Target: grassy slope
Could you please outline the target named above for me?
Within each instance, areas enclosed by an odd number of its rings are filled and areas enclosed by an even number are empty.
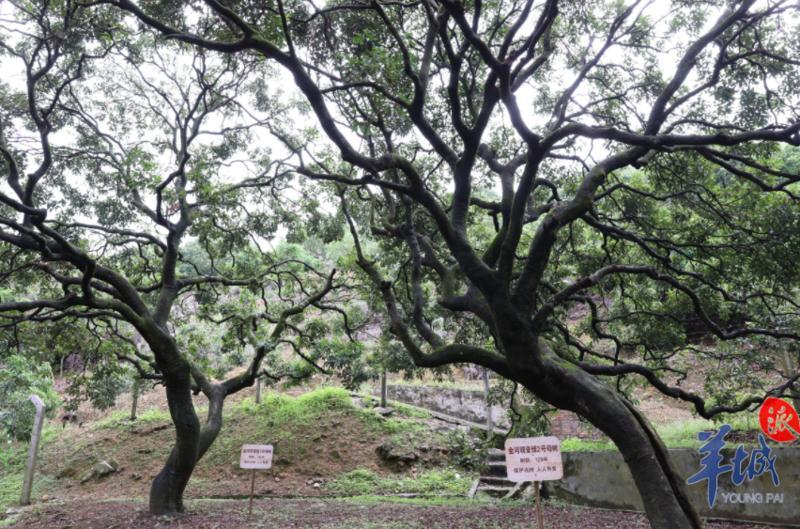
[[[325,388],[295,398],[268,393],[259,405],[249,398],[226,407],[223,430],[215,443],[200,463],[187,490],[188,497],[221,497],[246,495],[249,491],[249,473],[238,468],[240,445],[246,443],[272,443],[275,447],[274,468],[257,474],[256,491],[261,494],[299,495],[416,492],[465,493],[471,478],[447,467],[446,436],[430,429],[424,413],[401,406],[395,418],[384,419],[371,410],[355,408],[347,392],[339,389]],[[116,412],[83,427],[46,428],[41,450],[34,499],[43,496],[139,497],[146,496],[149,480],[159,469],[172,444],[173,430],[167,412],[150,408],[141,414],[136,422],[129,422],[126,412]],[[18,501],[26,453],[24,444],[14,444],[0,449],[0,511]],[[412,449],[420,458],[402,474],[390,472],[376,454],[376,447],[387,442]],[[81,477],[95,462],[110,459],[119,465],[118,472],[102,480],[80,484]]]
[[[721,423],[731,424],[736,432],[745,432],[747,437],[744,444],[749,444],[760,430],[755,420],[751,417],[739,415],[722,417],[716,422],[699,418],[695,419],[672,422],[667,424],[655,424],[655,428],[668,448],[697,448],[700,444],[697,437],[699,432],[718,429]],[[596,441],[571,438],[563,440],[561,444],[562,451],[577,451],[616,450],[615,446],[609,441]]]
[[[413,408],[400,405],[396,418],[383,419],[371,410],[356,409],[344,390],[324,388],[294,398],[268,393],[259,405],[248,397],[226,407],[224,428],[215,444],[200,463],[187,490],[188,497],[218,497],[245,496],[249,491],[249,474],[238,469],[239,447],[245,443],[272,443],[275,447],[274,469],[257,474],[256,488],[257,494],[298,495],[332,494],[349,495],[397,493],[402,492],[460,494],[468,489],[471,476],[449,467],[447,454],[448,440],[444,434],[431,430],[425,413]],[[42,496],[145,497],[149,481],[160,468],[172,445],[173,431],[167,412],[150,407],[133,423],[127,419],[127,412],[114,412],[82,428],[70,427],[64,430],[49,425],[45,428],[33,498],[39,500]],[[27,452],[27,444],[0,445],[0,513],[18,502]],[[657,427],[668,447],[697,447],[697,432],[717,427],[711,421],[691,420]],[[403,474],[391,473],[376,455],[376,448],[386,442],[413,449],[421,459]],[[96,461],[113,459],[120,465],[119,472],[103,480],[80,484],[80,478]],[[566,451],[615,449],[609,442],[564,439],[561,448]],[[749,430],[755,424],[739,418],[732,421],[736,429]]]
[[[27,444],[9,443],[5,446],[0,445],[0,515],[10,506],[18,504],[21,494],[25,465],[27,458]],[[39,473],[34,483],[32,493],[33,498],[39,498],[53,487],[53,478]],[[48,428],[43,433],[41,444],[46,445],[50,443],[55,436],[54,430]]]

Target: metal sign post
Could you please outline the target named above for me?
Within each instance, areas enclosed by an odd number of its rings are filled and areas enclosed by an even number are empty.
[[[544,529],[543,520],[543,514],[541,509],[540,494],[540,484],[539,480],[534,482],[535,498],[535,506],[538,524],[538,529]]]
[[[272,468],[273,445],[261,445],[247,444],[242,446],[240,454],[240,468],[245,469],[251,469],[251,483],[249,499],[248,516],[248,520],[252,515],[252,510],[256,469],[257,471]]]
[[[540,481],[563,479],[563,463],[561,457],[559,440],[555,437],[536,437],[534,438],[516,438],[506,439],[505,448],[507,475],[509,481],[518,482],[533,482],[534,487],[536,515],[539,529],[544,529],[543,515],[540,496]]]
[[[254,468],[251,472],[251,482],[249,502],[248,513],[248,519],[250,519],[252,515],[252,509],[254,492],[255,476],[256,473]]]
[[[38,451],[38,447],[44,418],[45,404],[37,395],[31,395],[29,398],[33,403],[36,408],[36,412],[32,430],[31,441],[21,497],[20,504],[24,506],[30,504],[30,499],[34,472]]]

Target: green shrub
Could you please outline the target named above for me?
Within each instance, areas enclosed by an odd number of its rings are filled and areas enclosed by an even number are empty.
[[[450,449],[448,455],[450,464],[470,471],[481,472],[485,469],[488,456],[488,449],[487,442],[476,438],[461,430],[454,430],[447,435],[447,444]]]
[[[11,355],[4,360],[3,365],[0,369],[0,429],[4,430],[10,437],[20,440],[29,440],[35,414],[35,407],[29,399],[31,394],[36,394],[43,400],[46,406],[46,414],[51,418],[60,401],[53,387],[53,376],[49,364],[32,362],[29,358],[18,355]]]
[[[312,418],[330,410],[343,410],[353,408],[352,403],[348,392],[340,388],[321,388],[295,398],[277,393],[268,393],[263,396],[261,402],[257,404],[253,399],[247,398],[240,402],[235,409],[249,414],[256,413],[265,415],[277,423],[289,422]]]

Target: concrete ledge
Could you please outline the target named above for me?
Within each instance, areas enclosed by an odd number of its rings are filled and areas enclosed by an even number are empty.
[[[780,486],[775,487],[767,473],[737,487],[732,485],[729,474],[720,475],[716,502],[713,508],[709,509],[707,499],[707,480],[687,487],[690,499],[702,516],[710,518],[777,524],[787,527],[800,527],[800,448],[786,447],[775,447],[776,466],[780,479]],[[629,470],[621,455],[615,451],[602,452],[579,452],[563,454],[564,462],[564,480],[546,482],[546,491],[552,496],[571,503],[604,508],[628,510],[643,510],[642,502]],[[677,449],[669,451],[671,459],[680,476],[685,480],[701,469],[700,455],[696,450]],[[734,450],[726,449],[722,451],[726,463],[730,463]]]
[[[416,406],[474,423],[485,423],[487,416],[483,392],[479,390],[472,390],[431,386],[422,386],[395,384],[388,384],[387,389],[387,397],[392,400]],[[494,424],[501,429],[507,429],[509,425],[505,407],[494,405],[491,409]]]

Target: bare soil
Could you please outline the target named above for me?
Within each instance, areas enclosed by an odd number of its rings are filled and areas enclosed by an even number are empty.
[[[397,475],[412,476],[429,468],[439,468],[446,465],[448,448],[443,437],[437,434],[436,420],[402,416],[402,423],[411,427],[418,423],[420,430],[410,430],[407,435],[391,433],[381,426],[382,420],[376,415],[375,421],[365,421],[364,415],[351,408],[332,408],[321,411],[307,422],[273,423],[268,414],[234,410],[233,402],[229,404],[224,426],[217,440],[198,465],[186,490],[186,498],[232,498],[248,495],[250,487],[250,472],[239,468],[239,449],[243,442],[268,442],[276,446],[272,469],[259,473],[255,488],[255,494],[286,497],[331,495],[331,490],[324,485],[345,473],[358,469],[367,469],[379,475]],[[83,427],[69,426],[59,431],[59,439],[44,444],[40,454],[40,471],[50,477],[49,486],[42,489],[42,493],[55,500],[91,499],[96,500],[125,497],[142,497],[146,495],[152,478],[157,474],[167,457],[174,441],[174,429],[168,418],[131,423],[123,421],[112,427],[98,427],[90,423]],[[388,442],[400,442],[417,453],[417,459],[400,468],[392,466],[378,455],[378,447]],[[118,466],[117,472],[101,478],[81,479],[99,461],[109,461]],[[425,435],[414,435],[418,431]]]
[[[258,499],[254,502],[253,517],[247,520],[247,500],[200,500],[189,502],[187,514],[170,517],[152,517],[140,501],[84,501],[68,504],[51,504],[23,513],[12,527],[31,529],[180,529],[244,529],[249,528],[292,529],[493,529],[526,529],[535,527],[534,511],[530,506],[479,503],[458,505],[426,505],[390,502],[384,503],[313,499]],[[545,526],[549,529],[645,529],[650,527],[642,514],[575,507],[544,505]],[[717,521],[708,523],[707,529],[770,529],[766,526]]]

